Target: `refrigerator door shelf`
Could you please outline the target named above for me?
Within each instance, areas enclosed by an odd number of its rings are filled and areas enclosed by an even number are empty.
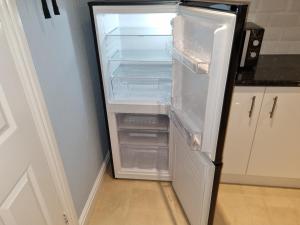
[[[209,72],[210,63],[208,62],[202,61],[201,59],[193,57],[193,55],[185,52],[181,52],[181,51],[174,48],[173,51],[173,58],[177,60],[188,68],[194,73],[201,74],[208,74]]]
[[[173,58],[179,60],[182,64],[186,66],[195,73],[208,74],[209,72],[212,54],[214,41],[214,36],[215,30],[221,25],[213,23],[210,21],[205,22],[205,18],[197,18],[198,16],[188,14],[182,8],[186,7],[179,7],[180,9],[178,13],[178,16],[174,18],[173,23],[173,39],[174,37],[173,46]]]
[[[182,114],[180,117],[179,113],[174,112],[176,111],[171,110],[170,113],[170,118],[173,123],[177,129],[185,139],[186,143],[190,146],[191,149],[195,151],[199,151],[201,150],[202,140],[202,132],[197,129],[191,122],[189,125],[188,121],[192,122],[189,119],[185,118],[180,118],[184,116]]]

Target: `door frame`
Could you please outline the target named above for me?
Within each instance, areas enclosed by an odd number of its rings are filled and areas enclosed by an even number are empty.
[[[17,7],[16,0],[0,0],[0,25],[2,27],[7,38],[21,83],[24,89],[25,95],[33,117],[33,119],[43,147],[42,149],[47,161],[54,184],[64,210],[62,213],[62,220],[65,214],[68,224],[73,225],[79,225],[78,218],[72,198],[69,186],[55,136],[51,123],[47,108],[39,82],[37,73],[35,69],[26,37]]]

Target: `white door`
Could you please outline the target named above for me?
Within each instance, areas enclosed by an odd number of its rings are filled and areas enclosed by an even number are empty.
[[[205,225],[208,221],[215,169],[214,162],[215,156],[225,89],[233,39],[236,17],[234,14],[227,13],[199,8],[179,6],[178,16],[173,21],[174,50],[173,71],[173,86],[171,114],[171,126],[175,153],[174,162],[174,176],[173,187],[183,207],[191,225]]]
[[[300,149],[299,145],[300,123],[300,87],[273,87],[271,88],[267,88],[264,98],[258,123],[247,173],[249,175],[289,178],[296,179],[300,179]]]
[[[223,156],[223,161],[224,165],[222,171],[223,174],[234,174],[245,175],[247,168],[257,124],[265,90],[265,87],[235,87],[233,95],[229,119]]]
[[[0,178],[1,182],[0,189],[0,225],[60,225],[65,224],[63,218],[63,208],[59,198],[44,154],[42,148],[43,148],[33,118],[32,113],[29,107],[16,67],[15,62],[12,55],[0,21]]]

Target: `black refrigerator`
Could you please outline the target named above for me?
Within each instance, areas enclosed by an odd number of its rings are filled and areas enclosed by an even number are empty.
[[[213,224],[214,215],[222,165],[222,155],[234,81],[237,74],[243,41],[243,32],[248,6],[244,2],[206,0],[208,1],[97,1],[89,2],[90,11],[99,68],[99,77],[101,84],[101,91],[105,100],[103,107],[105,111],[114,176],[116,178],[170,181],[191,225],[200,225]]]

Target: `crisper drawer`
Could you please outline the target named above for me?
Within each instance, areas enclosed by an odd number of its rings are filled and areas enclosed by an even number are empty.
[[[158,147],[168,147],[168,133],[164,132],[156,132],[140,130],[120,130],[119,133],[119,141],[120,145],[129,145],[139,147],[151,146]]]
[[[157,148],[153,148],[149,147],[143,148],[136,147],[123,145],[120,149],[121,155],[121,164],[122,168],[129,169],[137,169],[154,170],[152,169],[159,170],[168,170],[169,166],[168,153],[168,148],[162,148],[164,147]]]
[[[169,127],[169,119],[167,115],[161,115],[141,114],[117,114],[118,128],[121,129],[136,129],[153,130],[168,131]]]

